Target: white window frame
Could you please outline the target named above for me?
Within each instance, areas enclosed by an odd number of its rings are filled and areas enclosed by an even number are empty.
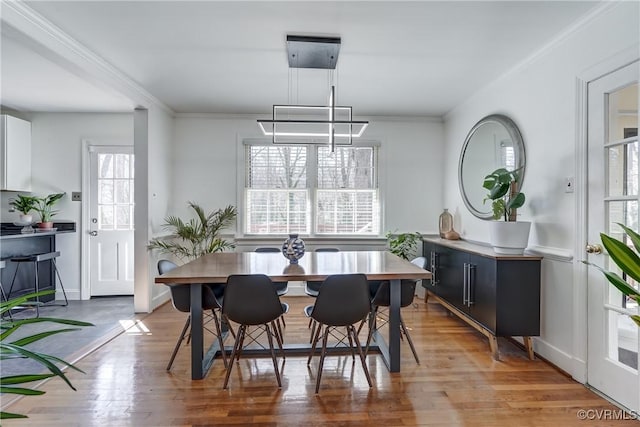
[[[317,185],[317,150],[318,144],[281,144],[286,145],[303,145],[307,147],[307,185],[309,209],[309,234],[299,234],[304,237],[335,238],[345,238],[349,239],[358,238],[371,238],[380,237],[383,229],[383,220],[384,210],[381,183],[383,174],[380,167],[381,157],[380,142],[371,140],[353,141],[352,147],[370,147],[375,149],[374,166],[378,206],[378,212],[374,215],[377,220],[377,232],[369,233],[316,233],[316,226],[317,211],[316,207],[318,190]],[[240,140],[238,152],[238,179],[237,204],[241,213],[238,219],[238,229],[240,236],[273,238],[282,236],[286,234],[247,233],[246,229],[247,213],[247,174],[246,167],[248,163],[247,154],[247,145],[253,145],[272,146],[272,141],[261,138],[245,138]]]

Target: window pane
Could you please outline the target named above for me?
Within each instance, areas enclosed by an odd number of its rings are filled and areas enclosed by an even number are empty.
[[[124,230],[131,229],[131,217],[130,206],[116,206],[115,208],[116,214],[116,218],[115,216],[116,221],[115,228],[119,230]]]
[[[247,190],[247,233],[274,234],[308,233],[308,199],[306,190],[289,191],[285,190]]]
[[[98,178],[113,178],[113,154],[99,154],[98,159]]]
[[[637,137],[638,117],[638,83],[620,89],[608,95],[609,115],[609,142],[621,140],[635,134]]]
[[[306,188],[306,147],[300,147],[296,146],[288,147],[262,146],[249,146],[249,158],[247,182],[249,188]]]
[[[316,234],[379,234],[379,207],[376,172],[376,147],[337,147],[333,154],[328,146],[314,147],[318,164],[309,163],[306,146],[247,146],[245,229],[247,233],[268,234],[308,233],[311,213],[316,217]],[[310,167],[318,187],[326,190],[316,192],[316,205],[311,208],[306,167]]]
[[[608,192],[608,196],[634,195],[638,195],[638,140],[631,143],[620,145],[608,148],[608,167],[609,173]]]
[[[129,204],[131,199],[129,191],[130,191],[130,180],[115,180],[115,203],[120,204]]]
[[[316,232],[320,234],[327,233],[364,234],[375,234],[379,233],[378,220],[378,206],[377,191],[371,190],[350,191],[346,190],[323,190],[317,192],[317,201]]]
[[[98,206],[99,212],[99,230],[112,230],[114,227],[114,215],[113,206],[108,205],[106,206]]]
[[[614,311],[608,311],[607,327],[608,343],[608,354],[610,358],[631,368],[637,371],[637,353],[638,343],[637,326],[627,315],[623,315]]]
[[[115,178],[129,178],[130,172],[130,164],[129,166],[130,154],[115,154]]]
[[[113,180],[105,180],[103,179],[98,181],[99,190],[98,199],[98,204],[112,204],[114,201],[114,189]]]
[[[331,153],[330,147],[318,147],[318,188],[375,188],[376,184],[374,170],[374,147],[335,147],[335,153]]]

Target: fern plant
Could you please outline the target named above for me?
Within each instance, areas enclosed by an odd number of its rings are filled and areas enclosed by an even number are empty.
[[[635,251],[621,241],[611,237],[603,233],[600,233],[601,240],[610,257],[626,275],[637,282],[640,282],[640,258],[636,252],[640,253],[640,235],[622,224],[617,224],[622,228],[633,244]],[[602,272],[610,283],[625,295],[640,304],[640,293],[625,280],[616,273],[608,271],[595,264],[585,261],[581,262],[593,266]],[[630,315],[630,318],[640,327],[640,315]]]
[[[49,371],[44,373],[12,375],[0,377],[0,394],[14,394],[28,396],[41,395],[46,392],[24,386],[24,384],[43,380],[57,376],[61,378],[71,389],[76,390],[65,374],[59,366],[66,366],[77,371],[84,373],[81,369],[58,357],[30,350],[28,345],[53,335],[75,331],[80,328],[67,328],[45,331],[12,341],[9,341],[10,336],[22,326],[32,324],[45,322],[76,326],[93,326],[93,323],[64,319],[43,317],[15,320],[9,315],[12,308],[28,303],[29,299],[55,293],[54,289],[28,294],[0,303],[0,361],[6,361],[10,359],[31,359],[44,367]],[[1,411],[0,419],[27,418],[26,415]]]
[[[166,216],[163,228],[171,232],[170,238],[153,238],[148,245],[148,249],[171,254],[182,260],[192,260],[209,253],[213,253],[235,248],[235,244],[224,239],[219,236],[220,232],[231,225],[237,217],[236,207],[230,205],[223,209],[219,209],[208,214],[197,204],[193,202],[188,202],[189,207],[195,212],[195,218],[186,221],[176,216]]]

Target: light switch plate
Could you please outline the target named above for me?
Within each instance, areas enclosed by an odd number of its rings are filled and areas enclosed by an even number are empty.
[[[80,201],[82,200],[81,196],[81,192],[72,192],[71,200],[74,201]]]
[[[574,178],[572,177],[569,177],[565,178],[565,184],[564,182],[565,192],[568,193],[573,193],[574,191]]]

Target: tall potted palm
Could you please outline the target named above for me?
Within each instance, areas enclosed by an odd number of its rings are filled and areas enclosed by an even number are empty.
[[[490,239],[495,252],[501,254],[522,254],[527,246],[531,224],[529,221],[516,221],[517,209],[523,206],[525,201],[525,194],[518,190],[521,182],[520,169],[510,171],[505,168],[498,168],[484,178],[483,187],[490,192],[485,198],[485,202],[490,199],[492,203],[493,218],[498,221],[491,222]]]
[[[153,238],[148,245],[148,249],[171,254],[182,260],[191,260],[208,253],[213,253],[235,248],[235,244],[219,236],[220,232],[231,225],[235,220],[237,215],[236,208],[230,205],[223,209],[216,210],[207,214],[202,207],[193,202],[188,202],[189,207],[195,212],[195,218],[186,221],[176,216],[167,216],[163,227],[171,232],[171,236],[167,238]]]

